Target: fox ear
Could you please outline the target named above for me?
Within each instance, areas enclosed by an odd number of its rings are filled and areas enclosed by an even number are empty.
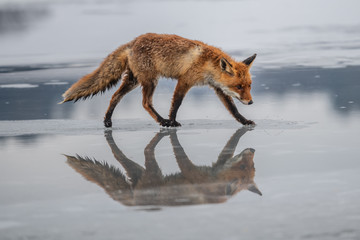
[[[220,60],[220,64],[221,70],[226,72],[231,75],[234,75],[232,68],[232,64],[228,62],[225,58],[221,58]]]
[[[262,195],[261,191],[260,191],[255,183],[252,183],[248,185],[248,190],[261,196],[262,196]]]
[[[258,54],[255,54],[251,56],[244,60],[243,63],[249,67],[251,66],[257,55]]]

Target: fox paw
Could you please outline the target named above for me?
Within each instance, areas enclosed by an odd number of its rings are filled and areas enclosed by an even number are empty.
[[[163,119],[160,121],[160,125],[164,127],[178,127],[182,125],[178,122],[174,120],[167,119]]]
[[[105,119],[104,121],[104,125],[107,129],[108,128],[112,127],[112,121],[109,119]]]
[[[256,125],[254,121],[250,120],[246,120],[242,123],[245,125]]]

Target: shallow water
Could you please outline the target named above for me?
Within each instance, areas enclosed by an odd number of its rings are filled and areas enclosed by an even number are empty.
[[[0,86],[0,239],[276,239],[360,239],[360,164],[359,160],[360,108],[360,70],[356,58],[359,52],[355,27],[360,21],[353,13],[352,2],[341,3],[327,1],[329,8],[323,9],[322,18],[315,18],[316,9],[325,3],[317,0],[307,12],[308,2],[288,8],[288,16],[299,8],[302,16],[310,16],[302,21],[292,18],[285,22],[275,18],[269,20],[268,31],[264,31],[270,13],[253,16],[250,10],[268,6],[266,1],[206,2],[210,12],[202,14],[203,20],[194,12],[205,5],[203,1],[195,2],[188,18],[180,18],[180,9],[186,9],[188,2],[154,2],[150,4],[139,2],[117,4],[69,3],[59,1],[55,4],[35,5],[10,28],[0,24],[1,43]],[[183,127],[175,129],[160,128],[142,108],[139,88],[125,97],[115,110],[112,130],[104,129],[102,122],[104,113],[115,88],[101,96],[82,102],[58,105],[62,93],[81,76],[93,70],[102,57],[122,42],[127,41],[144,31],[171,32],[200,39],[222,46],[237,58],[244,57],[256,51],[259,55],[252,70],[254,104],[250,106],[237,104],[240,112],[257,123],[256,127],[243,127],[232,118],[211,90],[203,87],[191,89],[179,110],[178,119]],[[236,49],[238,32],[230,38],[221,38],[231,27],[227,19],[213,20],[214,9],[228,9],[240,5],[249,10],[240,17],[248,24],[252,15],[254,24],[245,28],[244,47]],[[159,113],[166,116],[176,81],[161,79],[154,97],[154,104]],[[88,31],[76,34],[86,26],[97,26],[102,36],[110,36],[111,29],[102,27],[100,23],[110,24],[121,19],[127,20],[131,28],[118,23],[119,30],[112,38],[99,36]],[[152,7],[154,12],[163,14],[144,22],[138,21],[149,15],[144,7]],[[11,16],[25,9],[16,5],[6,5]],[[89,36],[103,40],[102,44],[83,43]],[[288,44],[283,40],[276,42],[275,33],[293,40]],[[332,13],[342,16],[338,26],[331,18]],[[308,44],[305,52],[293,47]],[[327,43],[319,44],[326,33],[329,38]],[[207,31],[209,22],[214,24],[213,31]],[[50,47],[49,40],[54,40],[57,48]],[[80,37],[70,42],[70,35]],[[226,26],[221,32],[216,26]],[[308,30],[315,34],[307,38]],[[340,36],[346,36],[347,41],[341,40]]]

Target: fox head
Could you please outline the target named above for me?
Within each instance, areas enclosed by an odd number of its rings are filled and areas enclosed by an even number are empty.
[[[226,195],[233,195],[241,190],[246,189],[257,194],[262,195],[255,182],[254,181],[255,172],[254,163],[253,159],[254,157],[255,150],[251,148],[247,148],[237,155],[227,160],[223,167],[219,171],[217,175],[219,179],[223,180],[228,183],[225,190]]]
[[[220,84],[220,88],[229,96],[236,98],[245,105],[249,105],[253,103],[252,97],[250,93],[252,81],[250,73],[250,68],[253,62],[257,55],[255,54],[241,62],[235,62],[231,63],[227,60],[225,58],[221,58],[219,64],[221,69]]]

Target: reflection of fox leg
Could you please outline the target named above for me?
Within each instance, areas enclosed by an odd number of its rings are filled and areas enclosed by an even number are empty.
[[[125,95],[134,89],[138,86],[138,83],[132,72],[128,69],[124,74],[122,79],[122,83],[119,89],[114,93],[110,102],[110,104],[105,115],[104,122],[105,127],[111,127],[112,125],[111,117],[116,106],[120,101],[124,95]]]
[[[184,176],[187,179],[193,183],[197,183],[202,182],[207,180],[208,175],[206,171],[203,171],[207,168],[205,167],[199,167],[193,164],[186,154],[179,141],[177,136],[176,131],[170,133],[170,138],[173,149],[174,154],[181,172]]]
[[[112,135],[112,131],[110,130],[105,132],[105,136],[108,144],[110,147],[115,158],[124,168],[128,176],[131,180],[133,186],[136,186],[137,182],[142,176],[143,172],[145,171],[143,167],[131,160],[127,158],[117,146],[114,140]]]
[[[160,132],[155,135],[146,147],[144,151],[145,159],[145,171],[141,182],[142,186],[143,187],[147,187],[160,186],[164,183],[163,182],[164,177],[158,164],[156,161],[155,156],[155,148],[160,141],[166,134]]]
[[[212,166],[217,166],[222,165],[229,159],[232,157],[233,157],[234,153],[240,139],[249,129],[245,127],[244,127],[237,130],[228,141],[224,147],[221,153],[219,154],[217,162]]]

